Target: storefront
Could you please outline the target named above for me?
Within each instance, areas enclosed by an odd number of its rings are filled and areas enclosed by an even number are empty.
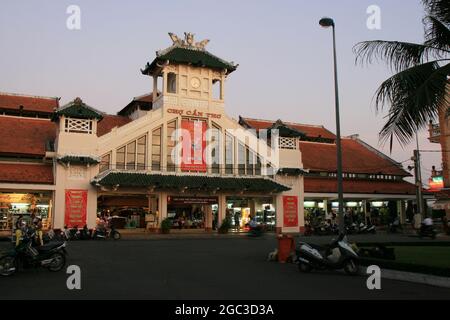
[[[274,231],[276,224],[276,215],[274,199],[273,197],[234,197],[230,196],[226,198],[227,204],[227,215],[230,219],[231,224],[234,231],[248,230],[248,224],[251,219],[255,219],[256,223],[263,225],[270,231]]]
[[[28,223],[30,223],[33,215],[42,219],[44,228],[47,228],[52,218],[52,192],[20,193],[0,192],[0,231],[12,230],[18,218],[23,218]]]
[[[169,195],[167,198],[167,218],[171,221],[172,229],[213,229],[217,226],[218,210],[218,197],[208,197]],[[207,225],[210,220],[212,220],[211,228]]]

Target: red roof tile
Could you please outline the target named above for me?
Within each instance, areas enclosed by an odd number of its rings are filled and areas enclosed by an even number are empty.
[[[46,143],[48,141],[54,141],[56,136],[56,124],[48,120],[43,120],[27,118],[11,117],[0,117],[0,135],[1,139],[0,148],[0,154],[28,155],[35,156],[44,156]]]
[[[97,130],[97,135],[100,136],[104,135],[108,133],[115,127],[120,127],[132,121],[130,118],[122,116],[111,115],[107,115],[105,114],[103,118],[99,123],[98,121]]]
[[[23,111],[30,111],[48,113],[53,113],[54,109],[58,107],[59,103],[57,98],[43,97],[20,95],[5,93],[0,93],[0,109],[20,110],[20,106],[23,106]]]
[[[378,181],[356,180],[343,180],[343,187],[344,193],[371,194],[385,194],[408,195],[415,195],[415,185],[405,181]],[[304,187],[305,193],[337,193],[337,179],[322,178],[304,177]]]
[[[316,138],[335,139],[335,135],[331,132],[322,126],[318,126],[302,124],[287,122],[283,121],[284,124],[299,131],[304,133],[307,137]],[[272,126],[276,122],[268,120],[260,120],[248,118],[242,118],[245,122],[255,129],[259,130],[262,129],[266,129]]]
[[[403,170],[394,161],[384,157],[365,146],[357,140],[345,138],[341,140],[342,142],[342,152],[343,172],[351,173],[385,174],[392,175],[409,176],[410,174]],[[301,141],[300,146],[304,168],[313,171],[337,172],[336,145],[333,144],[309,142]]]
[[[52,165],[28,164],[18,164],[0,163],[0,182],[17,183],[25,183],[48,184],[53,184],[53,172]]]

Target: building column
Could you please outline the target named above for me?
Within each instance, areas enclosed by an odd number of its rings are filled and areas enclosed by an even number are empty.
[[[403,200],[398,200],[397,205],[399,212],[400,223],[403,224],[407,223],[406,222],[406,210],[405,201]]]
[[[218,199],[218,226],[219,228],[222,223],[223,219],[227,218],[226,217],[227,210],[226,195],[222,194],[219,194]]]
[[[161,192],[157,194],[159,199],[158,204],[158,227],[160,227],[163,220],[167,218],[167,193],[165,192]]]
[[[363,210],[365,221],[363,222],[367,223],[368,212],[367,209],[367,200],[363,200],[361,201],[362,203]]]
[[[204,204],[205,220],[205,230],[208,231],[212,231],[212,210],[211,205],[207,204],[205,206]]]

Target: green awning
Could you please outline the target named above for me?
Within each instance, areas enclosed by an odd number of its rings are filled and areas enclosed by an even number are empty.
[[[216,176],[194,175],[160,174],[156,173],[115,171],[109,171],[99,175],[93,179],[92,184],[98,186],[103,186],[138,187],[150,187],[158,189],[179,189],[213,191],[220,191],[271,192],[281,192],[291,190],[287,186],[280,184],[271,179],[263,177],[232,177]]]
[[[71,156],[66,155],[57,159],[57,160],[62,163],[79,164],[87,165],[85,164],[98,164],[100,161],[98,159],[88,156],[75,156],[69,155]]]

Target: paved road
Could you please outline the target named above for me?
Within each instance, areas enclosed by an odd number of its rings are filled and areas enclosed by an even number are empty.
[[[277,246],[274,237],[256,238],[237,237],[231,238],[216,237],[209,239],[174,239],[122,241],[90,241],[70,242],[68,246],[69,255],[68,262],[80,266],[82,271],[82,291],[69,291],[66,287],[66,276],[65,272],[53,273],[43,269],[25,270],[9,278],[0,278],[0,299],[32,299],[36,298],[57,299],[99,298],[124,299],[134,298],[143,299],[324,299],[348,298],[359,299],[425,299],[450,298],[450,289],[441,288],[390,280],[382,279],[382,291],[369,291],[366,287],[366,277],[351,277],[335,272],[316,272],[309,274],[301,274],[293,264],[282,264],[266,261],[267,254]]]

